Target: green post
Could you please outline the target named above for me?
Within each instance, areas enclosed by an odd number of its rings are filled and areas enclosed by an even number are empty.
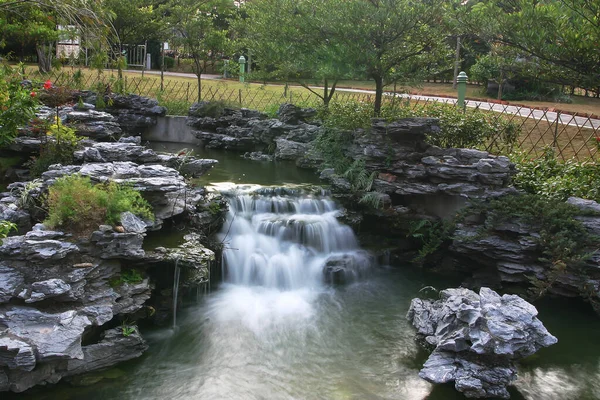
[[[245,79],[245,68],[246,60],[244,56],[242,55],[238,60],[240,67],[239,81],[242,83],[244,83]]]
[[[457,105],[461,108],[465,108],[466,85],[467,83],[468,77],[464,71],[462,71],[458,74],[457,78],[458,96]]]

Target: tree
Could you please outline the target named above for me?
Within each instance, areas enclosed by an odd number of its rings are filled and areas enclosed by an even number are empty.
[[[287,81],[295,81],[320,98],[326,107],[332,98],[339,80],[350,77],[358,70],[352,60],[354,47],[350,46],[346,36],[347,30],[352,28],[344,18],[343,9],[348,2],[343,0],[258,0],[248,4],[245,10],[247,14],[243,44],[251,50],[260,69],[259,75],[264,79],[281,79]],[[310,83],[323,85],[322,91],[311,87]]]
[[[160,23],[157,19],[156,7],[147,0],[130,0],[126,1],[120,0],[105,0],[104,3],[105,8],[111,11],[115,16],[112,22],[113,32],[116,37],[113,41],[120,44],[138,44],[143,43],[147,40],[157,38],[162,27]]]
[[[471,9],[465,7],[461,16],[463,23],[485,40],[512,47],[525,56],[533,58],[539,69],[546,71],[546,79],[559,83],[567,83],[589,89],[597,89],[600,84],[600,21],[600,2],[593,0],[486,0],[474,2]]]
[[[0,0],[0,30],[4,36],[18,32],[23,42],[28,41],[35,44],[40,72],[45,73],[51,70],[54,51],[54,42],[58,39],[59,33],[56,25],[70,26],[78,35],[87,34],[93,36],[96,42],[103,41],[106,37],[107,31],[110,27],[111,14],[101,7],[102,2],[90,0]]]
[[[182,46],[184,50],[193,60],[193,70],[197,77],[198,87],[197,101],[202,99],[201,90],[201,76],[205,69],[207,63],[213,63],[223,58],[230,46],[230,41],[228,37],[228,19],[222,15],[228,15],[235,6],[233,0],[172,0],[163,8],[173,34],[172,39],[175,45]]]
[[[349,27],[346,33],[348,41],[354,48],[352,53],[356,56],[351,62],[363,67],[367,76],[375,80],[376,90],[374,112],[379,115],[382,103],[383,88],[387,85],[396,82],[410,82],[436,70],[441,66],[444,70],[451,64],[452,51],[447,44],[444,29],[444,1],[438,0],[419,1],[403,0],[352,0],[344,7],[345,18]]]

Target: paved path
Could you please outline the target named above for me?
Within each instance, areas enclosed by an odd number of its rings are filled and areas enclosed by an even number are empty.
[[[191,73],[184,73],[164,71],[164,75],[166,76],[183,77],[196,79],[196,75]],[[202,79],[213,80],[222,79],[222,75],[208,74],[202,74]],[[152,70],[145,70],[143,74],[156,75],[160,75],[161,73],[160,71]],[[137,73],[141,75],[142,71],[140,70],[123,70],[124,72],[133,73]]]
[[[580,127],[591,128],[595,130],[600,129],[600,119],[593,119],[585,117],[581,117],[566,113],[560,113],[548,111],[538,110],[526,107],[499,104],[480,101],[466,100],[466,107],[476,108],[487,111],[491,111],[528,118],[532,118],[538,120],[543,120],[551,124],[557,121],[557,117],[560,124]],[[455,104],[457,100],[452,98],[406,94],[397,94],[398,97],[407,98],[423,101],[435,101],[444,103]],[[372,90],[337,88],[336,91],[370,94],[376,93]],[[168,76],[195,78],[195,74],[187,73],[169,72],[165,71],[164,74]],[[222,75],[207,74],[203,74],[201,79],[215,80],[222,79]],[[146,70],[145,74],[160,75],[160,71]],[[126,72],[137,73],[142,73],[138,70],[126,70]],[[383,94],[389,96],[394,95],[390,91]],[[311,89],[322,89],[321,87],[311,86]]]
[[[581,117],[566,113],[560,113],[560,118],[557,112],[538,110],[530,108],[510,105],[506,105],[481,101],[465,100],[466,107],[476,108],[487,111],[492,111],[507,114],[547,121],[549,123],[553,123],[558,119],[559,124],[596,129],[600,129],[600,120],[586,117]],[[457,99],[452,98],[406,94],[397,94],[398,97],[407,98],[424,101],[437,101],[452,104],[456,103]],[[336,91],[360,93],[371,94],[375,94],[375,91],[367,90],[338,88]],[[386,91],[385,95],[391,96],[394,94]]]

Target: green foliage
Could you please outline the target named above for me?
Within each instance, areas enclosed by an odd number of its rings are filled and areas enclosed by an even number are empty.
[[[315,141],[315,148],[323,157],[325,162],[325,166],[330,167],[335,169],[336,173],[341,174],[345,172],[350,166],[352,162],[346,154],[346,150],[352,142],[352,133],[348,131],[329,128],[325,126]]]
[[[522,195],[510,195],[491,200],[488,204],[477,206],[485,217],[482,232],[488,231],[506,222],[520,221],[534,228],[540,235],[532,238],[537,243],[543,255],[538,260],[548,266],[546,279],[540,282],[536,278],[532,278],[533,292],[536,298],[544,294],[567,269],[578,268],[591,256],[589,249],[597,248],[599,238],[593,237],[576,217],[583,213],[580,209],[561,200],[551,199],[533,194],[526,194]]]
[[[49,129],[46,133],[46,140],[41,147],[39,156],[29,163],[32,176],[38,177],[47,170],[50,165],[57,164],[61,164],[65,165],[72,164],[73,160],[73,154],[81,138],[75,134],[75,130],[62,124],[58,118],[57,123],[50,125]]]
[[[439,118],[441,130],[438,134],[428,136],[428,142],[441,148],[480,148],[493,140],[499,151],[511,151],[516,144],[520,131],[519,127],[516,123],[500,117],[491,113],[487,113],[477,110],[469,110],[464,112],[454,105],[434,104],[417,107],[413,110],[415,116],[423,116]]]
[[[127,337],[137,332],[137,326],[130,323],[126,320],[124,320],[121,325],[121,332],[124,337]]]
[[[493,114],[470,109],[465,112],[453,105],[435,103],[412,106],[407,102],[401,102],[393,105],[387,104],[382,107],[379,117],[391,122],[400,118],[417,117],[431,117],[440,119],[441,132],[435,134],[428,137],[428,143],[444,148],[480,148],[493,140],[497,150],[510,151],[515,146],[520,132],[517,124]],[[373,108],[368,103],[349,101],[341,103],[333,102],[328,107],[319,109],[319,115],[327,128],[344,130],[367,129],[371,126],[371,120],[374,116]],[[333,144],[330,135],[326,133],[325,142],[318,148],[331,153],[333,150],[325,148]]]
[[[103,223],[118,224],[121,212],[129,211],[144,219],[153,219],[152,209],[146,200],[142,198],[139,192],[130,187],[111,182],[104,185],[93,185],[89,178],[76,175],[61,177],[49,188],[48,201],[48,218],[44,223],[51,228],[60,227],[72,230],[77,233],[92,229]]]
[[[135,284],[139,283],[143,281],[143,277],[139,271],[135,269],[128,269],[121,272],[119,276],[111,279],[109,283],[110,283],[111,287],[118,287],[124,284]]]
[[[7,65],[2,64],[0,67],[0,146],[6,145],[13,141],[18,132],[18,128],[24,126],[35,114],[35,110],[39,103],[36,97],[36,91],[25,87],[21,83],[22,77],[16,68],[14,69]]]
[[[10,231],[15,230],[17,229],[17,225],[9,221],[4,220],[0,220],[0,242],[1,244],[1,239],[6,238],[10,232]]]
[[[598,18],[599,6],[597,1],[581,0],[543,1],[517,0],[507,2],[503,0],[488,0],[490,1],[472,2],[473,6],[460,7],[459,19],[472,32],[489,42],[512,48],[521,55],[520,59],[531,67],[541,79],[558,83],[568,83],[574,86],[595,90],[599,86],[600,78],[598,71],[598,50],[597,43],[600,43],[600,18]]]
[[[176,62],[175,58],[174,57],[166,56],[164,58],[164,65],[166,69],[171,69],[175,66]]]
[[[591,200],[600,201],[600,164],[589,161],[580,162],[575,160],[560,161],[556,158],[553,149],[547,148],[542,158],[528,158],[523,154],[516,153],[511,156],[512,160],[516,165],[518,172],[513,179],[514,186],[532,194],[537,194],[545,198],[560,201],[564,201],[573,196]]]
[[[343,174],[343,177],[347,179],[351,183],[352,191],[355,192],[367,192],[371,191],[373,183],[376,173],[366,170],[366,162],[362,159],[357,159],[349,166]]]
[[[456,228],[456,218],[445,220],[438,220],[434,221],[425,219],[411,222],[409,225],[409,230],[406,237],[411,237],[419,241],[422,245],[417,256],[412,260],[416,262],[423,262],[426,257],[436,252],[446,240],[450,239],[452,234]]]

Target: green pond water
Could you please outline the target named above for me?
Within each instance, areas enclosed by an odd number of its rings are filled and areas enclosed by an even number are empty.
[[[461,281],[438,277],[404,265],[374,267],[368,276],[348,286],[300,285],[284,288],[248,283],[243,280],[231,280],[217,285],[196,303],[189,304],[178,313],[177,328],[147,329],[142,331],[150,345],[149,351],[139,359],[130,361],[103,373],[93,374],[92,378],[105,378],[92,386],[77,387],[64,383],[49,387],[36,388],[26,394],[2,394],[2,399],[126,400],[141,399],[329,399],[333,400],[402,399],[454,400],[465,398],[449,385],[432,385],[420,379],[417,374],[428,354],[415,343],[413,330],[405,318],[411,299],[425,286],[444,288],[458,285]],[[561,299],[549,299],[536,303],[542,320],[550,332],[559,338],[559,343],[521,362],[518,380],[510,390],[513,399],[586,400],[600,398],[600,319],[583,302]],[[202,156],[223,161],[204,181],[267,184],[313,184],[319,182],[311,172],[299,170],[288,164],[271,164],[246,161],[231,153],[205,152]]]

